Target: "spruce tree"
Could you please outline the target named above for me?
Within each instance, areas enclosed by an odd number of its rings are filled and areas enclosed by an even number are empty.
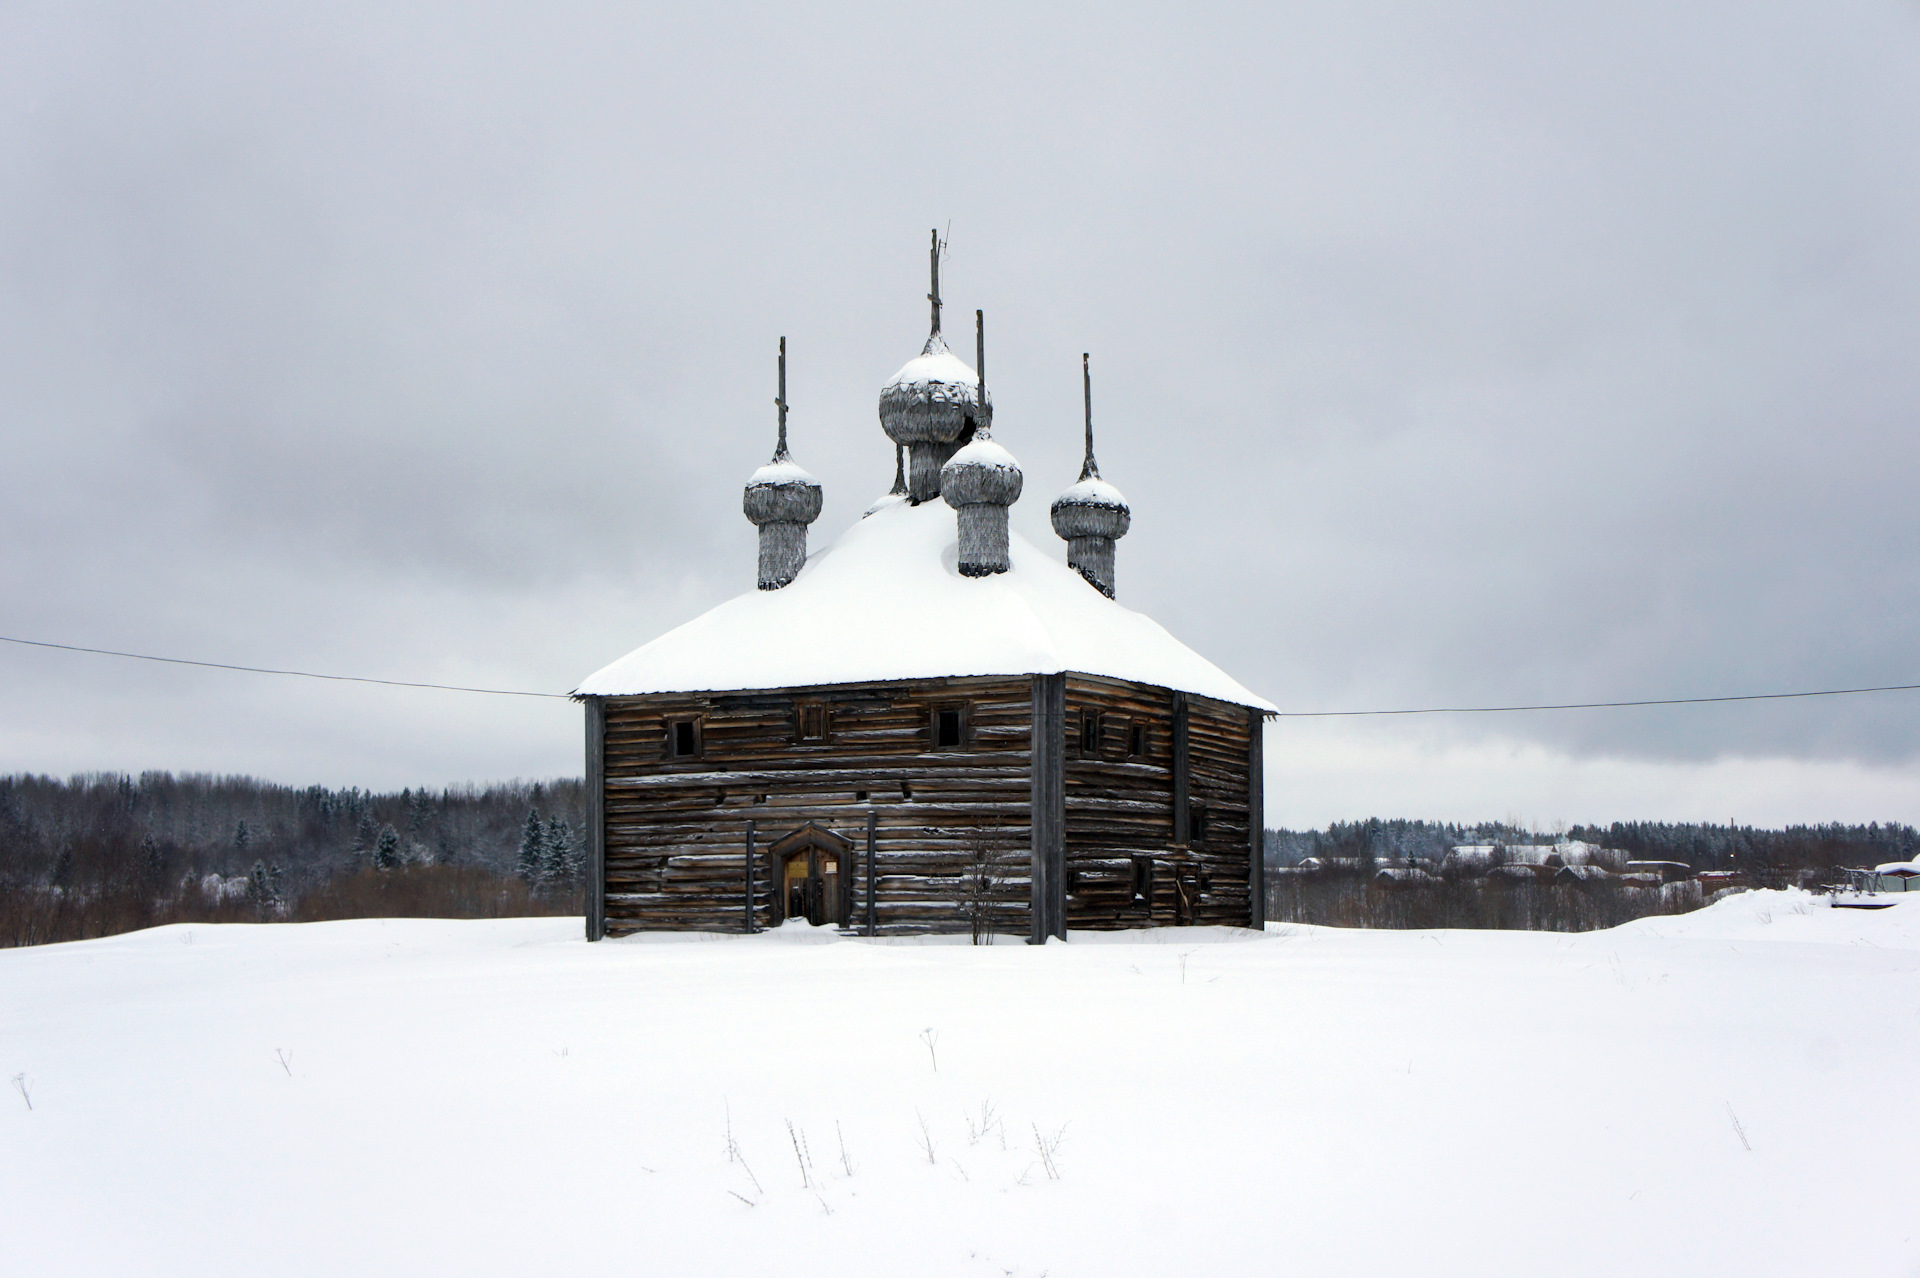
[[[572,835],[570,825],[556,814],[547,820],[542,871],[543,886],[562,887],[570,884],[572,876],[570,872]]]
[[[386,824],[381,828],[374,848],[372,860],[375,868],[385,871],[397,868],[400,863],[400,840],[398,832],[392,824]]]
[[[520,878],[531,886],[538,885],[544,860],[544,840],[541,822],[536,808],[529,807],[517,860],[516,872]]]

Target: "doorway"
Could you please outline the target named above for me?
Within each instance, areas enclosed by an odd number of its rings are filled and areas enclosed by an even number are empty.
[[[774,878],[776,923],[789,918],[803,918],[815,926],[844,926],[849,916],[852,841],[810,822],[775,842],[771,849],[776,872]]]

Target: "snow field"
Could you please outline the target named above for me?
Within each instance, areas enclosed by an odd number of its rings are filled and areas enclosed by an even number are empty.
[[[1920,1114],[1903,1100],[1920,1050],[1920,907],[1838,912],[1798,893],[1745,893],[1699,913],[1587,934],[1186,930],[1087,937],[1043,947],[849,941],[798,926],[755,938],[649,938],[585,945],[576,919],[171,927],[102,941],[0,952],[0,1074],[24,1074],[33,1108],[10,1088],[0,1098],[0,1272],[28,1274],[516,1274],[588,1266],[607,1272],[878,1275],[1355,1274],[1912,1274],[1920,1272],[1920,1230],[1908,1224]]]

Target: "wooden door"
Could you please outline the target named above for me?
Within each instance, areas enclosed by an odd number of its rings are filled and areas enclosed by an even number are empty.
[[[782,878],[787,918],[804,918],[815,926],[843,924],[843,895],[840,871],[840,858],[831,851],[810,847],[792,853],[785,858]]]

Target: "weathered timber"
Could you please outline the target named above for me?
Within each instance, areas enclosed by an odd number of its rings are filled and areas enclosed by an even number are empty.
[[[1032,734],[1030,800],[1032,834],[1030,854],[1031,862],[1030,941],[1043,944],[1049,936],[1065,937],[1064,887],[1065,832],[1065,794],[1064,775],[1065,675],[1035,675],[1032,680]]]
[[[1264,930],[1266,893],[1264,867],[1264,732],[1265,713],[1249,708],[1248,779],[1248,817],[1246,822],[1248,837],[1248,894],[1250,914],[1249,927]]]
[[[605,899],[606,793],[603,743],[605,732],[604,701],[599,697],[584,698],[585,742],[585,788],[587,803],[587,843],[585,899],[585,936],[589,942],[603,939],[606,930]]]
[[[1040,939],[1073,928],[1133,927],[1182,922],[1245,925],[1252,916],[1253,738],[1245,708],[1110,678],[1053,675],[1018,679],[978,677],[610,699],[602,706],[602,823],[596,841],[604,936],[644,929],[740,930],[744,909],[758,926],[784,914],[782,870],[765,845],[811,825],[854,844],[866,834],[865,853],[835,867],[839,925],[881,936],[938,930],[966,931],[967,868],[983,852],[1001,866],[995,896],[1002,923]],[[937,745],[935,711],[961,708],[965,735],[958,746]],[[671,724],[697,720],[695,757],[674,756]],[[1204,820],[1177,841],[1174,823],[1204,809]],[[757,852],[750,872],[741,852],[751,822]],[[801,709],[830,707],[810,721],[815,737],[802,733]]]

